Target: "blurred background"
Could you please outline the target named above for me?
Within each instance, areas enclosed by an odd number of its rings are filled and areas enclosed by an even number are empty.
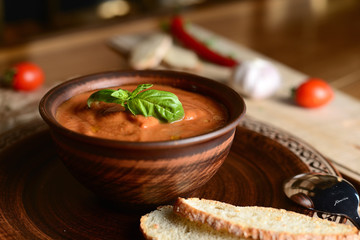
[[[188,0],[30,0],[0,0],[0,70],[17,61],[26,58],[43,65],[50,79],[56,81],[77,75],[106,70],[120,66],[120,55],[109,52],[104,43],[116,30],[118,34],[128,34],[136,31],[141,32],[155,28],[155,23],[177,12],[184,14],[186,19],[234,42],[249,48],[310,76],[323,78],[337,88],[360,100],[360,0]],[[66,36],[67,46],[61,45],[62,41],[58,36]],[[59,38],[57,43],[40,41],[46,39],[54,39]],[[90,65],[93,61],[94,67],[90,68],[82,62],[85,58]],[[67,71],[67,75],[57,70],[60,65]],[[109,26],[119,26],[110,35]],[[84,40],[86,31],[93,39]],[[99,55],[106,61],[98,62]],[[93,53],[86,53],[91,48]],[[71,53],[72,59],[67,58]]]
[[[37,37],[67,31],[75,30],[81,28],[98,27],[102,25],[137,19],[152,16],[171,14],[179,10],[183,11],[187,8],[198,8],[228,2],[232,0],[224,0],[220,1],[216,0],[33,0],[29,1],[23,0],[0,0],[1,20],[0,24],[1,36],[1,44],[4,46],[12,45],[33,39]]]

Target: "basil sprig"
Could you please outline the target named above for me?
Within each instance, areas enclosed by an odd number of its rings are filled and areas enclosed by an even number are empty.
[[[89,109],[93,103],[103,101],[101,102],[114,103],[121,104],[125,109],[130,111],[132,114],[136,115],[140,114],[146,117],[152,116],[158,119],[163,122],[168,122],[170,123],[182,119],[184,116],[184,111],[181,103],[176,95],[170,92],[151,89],[146,91],[146,89],[150,88],[154,85],[150,84],[142,84],[137,86],[135,90],[131,92],[127,90],[123,89],[114,90],[112,89],[106,89],[100,90],[94,93],[88,98],[87,103]]]

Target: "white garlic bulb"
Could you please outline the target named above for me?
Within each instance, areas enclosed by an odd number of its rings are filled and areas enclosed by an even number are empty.
[[[245,61],[240,64],[236,67],[233,70],[232,76],[229,83],[231,87],[232,87],[241,94],[254,99],[262,99],[267,98],[271,96],[278,90],[281,85],[281,76],[278,70],[273,64],[268,61],[261,59],[256,59],[251,61]]]

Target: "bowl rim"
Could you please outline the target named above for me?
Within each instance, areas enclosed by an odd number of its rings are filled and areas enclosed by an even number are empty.
[[[179,147],[207,141],[214,138],[225,134],[233,130],[235,131],[236,127],[246,112],[246,107],[244,99],[232,88],[224,84],[206,77],[184,72],[169,70],[119,70],[115,71],[107,71],[75,77],[59,84],[49,90],[41,99],[39,105],[39,111],[42,118],[49,126],[51,132],[55,131],[61,134],[84,142],[111,147],[136,148],[140,147],[145,149],[173,147]],[[131,141],[124,141],[91,136],[76,132],[65,127],[58,122],[48,107],[51,106],[50,101],[56,99],[53,95],[65,89],[76,83],[78,83],[94,81],[111,76],[122,77],[133,77],[137,76],[144,77],[152,76],[161,77],[175,77],[178,79],[195,79],[201,85],[207,83],[221,88],[232,94],[238,101],[238,106],[233,118],[228,121],[225,125],[216,130],[203,134],[177,140],[155,141],[147,141],[143,142]],[[103,88],[109,88],[114,86],[106,86]],[[89,90],[85,90],[79,92],[85,92]],[[94,90],[100,88],[92,88]],[[224,103],[220,102],[221,104],[225,105]]]

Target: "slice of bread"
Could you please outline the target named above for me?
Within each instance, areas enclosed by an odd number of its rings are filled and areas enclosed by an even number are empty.
[[[177,214],[190,220],[202,224],[207,225],[218,231],[227,231],[235,236],[248,238],[265,240],[269,239],[274,240],[279,239],[324,239],[328,240],[332,239],[336,240],[345,239],[360,239],[358,230],[354,227],[348,225],[336,223],[326,220],[314,218],[301,214],[280,209],[261,207],[237,207],[232,205],[217,201],[194,198],[185,199],[179,197],[174,206],[174,210]]]
[[[193,51],[174,45],[173,45],[164,56],[163,62],[169,66],[178,69],[183,69],[196,70],[200,67],[200,62],[197,56]]]
[[[193,239],[200,240],[233,240],[240,239],[226,232],[217,231],[206,225],[202,224],[198,224],[180,216],[174,213],[172,206],[161,206],[156,210],[149,213],[141,217],[140,222],[140,228],[143,234],[146,239],[159,240],[189,240]]]
[[[131,50],[130,55],[130,64],[134,69],[141,70],[145,69],[154,68],[158,66],[163,59],[165,55],[172,45],[172,39],[169,35],[162,33],[158,33],[151,35],[145,39],[136,44]]]

